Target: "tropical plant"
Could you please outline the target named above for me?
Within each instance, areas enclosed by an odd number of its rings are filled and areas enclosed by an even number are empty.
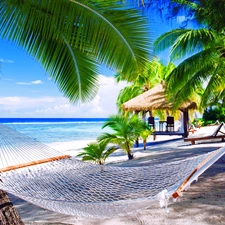
[[[225,122],[225,108],[219,107],[209,107],[205,109],[202,117],[204,124],[211,124],[217,121],[221,122]]]
[[[102,128],[108,127],[111,128],[114,133],[110,133],[106,132],[102,134],[98,137],[98,141],[108,143],[106,144],[111,143],[119,146],[128,156],[129,160],[133,159],[133,155],[131,151],[131,149],[137,137],[135,130],[135,128],[136,118],[134,117],[129,118],[121,115],[111,115],[104,124]]]
[[[104,169],[103,167],[104,165],[106,160],[109,156],[111,154],[118,149],[118,147],[112,146],[111,146],[107,148],[107,143],[105,142],[92,142],[94,143],[90,143],[87,145],[88,146],[83,148],[83,152],[80,153],[76,156],[82,156],[82,160],[85,161],[90,161],[100,165],[101,167],[101,171],[105,170]]]
[[[140,137],[143,141],[144,150],[146,150],[147,142],[147,138],[151,135],[152,135],[154,131],[153,128],[152,128],[148,126],[146,126],[146,128],[141,131],[139,135]]]
[[[155,86],[165,80],[169,73],[175,68],[174,64],[170,63],[166,66],[163,65],[158,58],[155,57],[155,58],[148,62],[146,64],[144,68],[142,73],[138,74],[132,81],[130,85],[121,90],[117,98],[117,103],[118,111],[123,114],[122,106],[125,102],[141,94],[146,91],[147,91]],[[116,77],[118,82],[122,80],[121,75],[117,73]]]
[[[108,127],[110,127],[114,132],[115,133],[110,133],[106,132],[99,136],[98,139],[100,142],[111,143],[119,146],[128,156],[129,160],[133,159],[133,155],[131,151],[131,149],[137,139],[137,138],[142,137],[144,142],[150,134],[152,134],[152,131],[145,122],[140,119],[137,115],[134,115],[129,118],[128,116],[118,115],[113,115],[108,118],[108,119],[103,126],[103,128]]]
[[[204,109],[207,105],[212,104],[212,99],[224,98],[223,92],[224,94],[225,84],[225,76],[223,72],[225,68],[224,53],[225,48],[224,41],[224,35],[204,28],[195,30],[189,29],[175,30],[166,33],[157,39],[155,43],[155,48],[161,51],[171,46],[170,54],[171,60],[181,59],[185,57],[187,58],[183,61],[171,72],[166,81],[168,93],[174,99],[177,107],[181,103],[186,101],[191,98],[192,100],[201,99],[200,107]]]
[[[140,138],[143,140],[144,150],[146,150],[147,139],[154,131],[154,129],[147,124],[145,120],[141,119],[140,119],[138,115],[133,115],[131,118],[133,122],[132,123],[133,127],[134,125],[134,130],[136,137],[136,147],[140,146],[139,145],[138,140]]]
[[[62,0],[53,1],[47,0],[29,0],[25,1],[13,0],[2,0],[0,3],[0,37],[16,43],[19,47],[23,49],[43,66],[53,81],[57,83],[58,87],[71,102],[84,101],[91,100],[95,95],[98,89],[97,70],[98,65],[101,64],[120,72],[125,78],[131,78],[133,73],[140,72],[142,67],[149,56],[149,22],[136,10],[122,6],[117,2],[92,0],[88,1]]]

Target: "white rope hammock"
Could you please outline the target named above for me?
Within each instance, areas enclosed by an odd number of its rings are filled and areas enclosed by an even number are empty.
[[[102,173],[98,165],[83,162],[74,158],[69,158],[50,148],[4,125],[0,125],[0,169],[1,173],[0,188],[1,189],[17,196],[32,203],[47,209],[61,213],[78,216],[105,218],[122,215],[151,206],[156,201],[158,196],[162,205],[167,203],[168,198],[172,196],[176,198],[184,190],[203,172],[225,153],[225,148],[206,154],[174,162],[162,164],[155,164],[145,167],[127,167],[105,166],[105,171]],[[34,165],[36,160],[38,165]]]

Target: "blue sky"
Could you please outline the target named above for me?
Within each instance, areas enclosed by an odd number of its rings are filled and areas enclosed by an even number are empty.
[[[118,92],[125,86],[125,82],[118,85],[115,81],[113,76],[114,72],[106,69],[100,71],[105,74],[99,74],[100,87],[97,95],[94,100],[89,103],[85,104],[72,105],[63,95],[58,89],[56,84],[52,81],[49,78],[42,67],[32,57],[27,55],[24,51],[12,43],[1,40],[0,45],[1,50],[0,55],[1,68],[0,77],[0,117],[5,118],[11,117],[12,118],[19,118],[34,117],[32,118],[51,117],[59,118],[68,117],[79,117],[77,118],[86,117],[106,117],[109,115],[117,112],[115,103]]]
[[[87,117],[108,117],[109,115],[117,113],[116,104],[116,99],[119,92],[126,85],[125,81],[117,85],[113,77],[114,72],[103,68],[100,75],[99,73],[100,86],[98,94],[92,102],[85,104],[73,105],[67,100],[69,99],[63,97],[63,93],[59,92],[56,84],[50,80],[42,67],[30,56],[29,56],[21,49],[14,44],[0,39],[0,60],[1,64],[0,75],[0,118],[24,118],[29,117],[33,118],[52,117],[58,118],[71,117],[76,118]],[[153,23],[153,34],[155,38],[164,32],[170,30],[171,26],[162,22],[161,20],[158,20]]]

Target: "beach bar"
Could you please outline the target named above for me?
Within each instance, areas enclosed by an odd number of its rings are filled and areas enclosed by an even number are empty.
[[[163,84],[159,84],[153,88],[134,98],[124,103],[122,107],[124,111],[141,112],[147,112],[153,110],[173,110],[173,102],[168,100]],[[186,102],[182,104],[177,108],[182,112],[183,116],[183,127],[184,131],[182,133],[178,133],[184,137],[188,137],[188,124],[189,118],[188,111],[197,109],[197,105],[195,102],[191,101],[186,101]],[[156,130],[154,135],[163,135],[168,134],[170,135],[177,134],[177,132],[162,131]]]

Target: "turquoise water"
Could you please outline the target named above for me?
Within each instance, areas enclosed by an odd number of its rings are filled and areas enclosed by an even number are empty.
[[[0,123],[2,123],[28,136],[36,139],[39,141],[47,144],[57,142],[69,142],[74,141],[95,140],[101,133],[110,131],[106,128],[102,130],[102,127],[106,119],[102,118],[101,119],[97,118],[79,118],[63,119],[59,118],[55,119],[49,118],[51,119],[40,119],[35,118],[31,119],[25,119],[23,118],[19,119],[17,118],[13,119],[0,119]]]

